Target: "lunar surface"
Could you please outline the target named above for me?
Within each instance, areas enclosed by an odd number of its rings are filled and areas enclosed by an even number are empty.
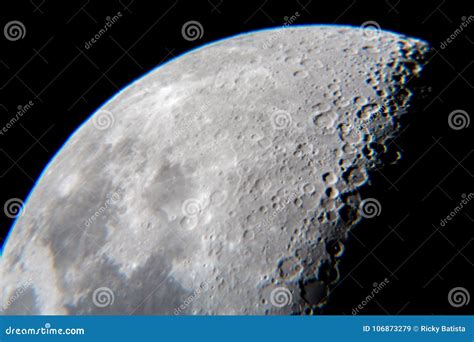
[[[368,183],[369,171],[392,154],[391,163],[396,161],[398,153],[388,153],[387,140],[399,130],[399,117],[412,108],[414,91],[406,87],[408,81],[419,76],[428,47],[425,42],[389,32],[339,26],[305,26],[254,32],[222,40],[186,54],[154,70],[126,88],[107,103],[76,131],[44,171],[16,222],[3,251],[0,267],[0,310],[7,314],[199,314],[279,314],[304,313],[324,304],[329,290],[338,280],[337,263],[343,253],[343,243],[348,231],[362,219],[360,188]]]

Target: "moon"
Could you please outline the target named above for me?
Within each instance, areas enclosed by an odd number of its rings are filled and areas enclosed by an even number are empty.
[[[224,315],[246,314],[264,315],[302,313],[324,304],[329,290],[338,280],[337,263],[342,258],[346,233],[361,220],[378,214],[381,208],[376,199],[361,198],[358,190],[368,183],[370,169],[383,161],[389,147],[385,142],[399,130],[399,116],[410,110],[414,94],[407,81],[420,76],[428,46],[424,41],[385,31],[341,26],[300,26],[251,32],[216,42],[185,54],[155,69],[125,88],[94,113],[69,139],[46,168],[32,191],[5,244],[0,264],[0,310],[7,314],[63,314],[68,315],[101,314]]]

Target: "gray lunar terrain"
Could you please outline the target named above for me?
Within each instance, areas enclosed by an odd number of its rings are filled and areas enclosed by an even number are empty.
[[[398,117],[410,109],[413,91],[407,88],[408,81],[419,76],[428,47],[423,41],[384,31],[369,32],[363,29],[339,26],[306,26],[254,32],[222,40],[186,54],[158,68],[127,87],[107,103],[76,131],[47,167],[31,194],[6,243],[0,263],[0,310],[7,314],[165,314],[257,315],[301,313],[324,302],[330,286],[337,282],[337,262],[343,255],[343,241],[348,231],[361,220],[359,189],[367,183],[369,173],[387,147],[385,142],[399,130]]]

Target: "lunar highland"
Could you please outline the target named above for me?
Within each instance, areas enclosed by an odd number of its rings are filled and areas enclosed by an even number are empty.
[[[399,130],[399,116],[410,111],[414,93],[408,86],[411,79],[419,76],[428,47],[423,41],[384,31],[370,32],[360,28],[337,26],[304,26],[247,33],[211,44],[179,57],[134,82],[109,101],[75,132],[47,167],[32,192],[5,245],[0,263],[0,305],[5,314],[58,314],[75,315],[98,314],[184,314],[211,315],[304,313],[324,304],[328,291],[338,280],[337,262],[343,256],[346,233],[368,214],[360,210],[363,202],[358,190],[367,184],[370,170],[383,160],[389,148],[385,142]],[[395,152],[389,162],[395,162],[398,156]]]

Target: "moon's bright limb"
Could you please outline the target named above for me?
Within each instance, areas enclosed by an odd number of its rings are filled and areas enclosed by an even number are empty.
[[[427,46],[424,42],[387,32],[371,32],[351,27],[308,26],[255,32],[220,41],[180,57],[135,82],[106,104],[74,134],[46,169],[27,202],[26,209],[15,225],[2,257],[0,275],[2,309],[9,314],[264,314],[299,312],[322,301],[329,283],[338,280],[334,262],[342,253],[341,248],[328,248],[360,219],[358,188],[366,183],[367,175],[386,139],[396,132],[398,116],[408,108],[411,91],[404,86],[407,80],[418,75]]]

